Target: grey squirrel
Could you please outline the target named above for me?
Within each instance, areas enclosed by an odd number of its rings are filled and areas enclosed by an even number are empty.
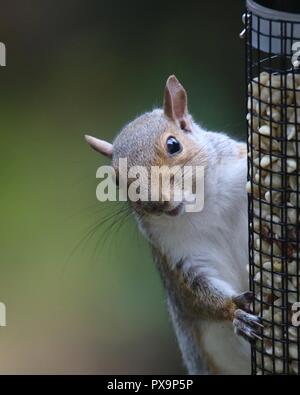
[[[163,109],[156,109],[139,117],[124,128],[112,144],[89,136],[85,136],[87,141],[94,149],[112,160],[112,165],[117,171],[119,158],[127,158],[128,166],[169,166],[200,165],[205,167],[205,207],[200,213],[189,213],[184,211],[185,203],[184,199],[179,205],[172,200],[167,202],[161,197],[161,201],[151,203],[129,202],[140,229],[152,246],[154,258],[161,275],[166,291],[168,308],[170,313],[184,362],[189,374],[250,374],[250,342],[259,339],[262,326],[258,317],[249,312],[253,296],[248,290],[248,245],[246,176],[247,172],[247,150],[245,144],[235,141],[223,134],[206,131],[196,124],[188,111],[187,93],[175,76],[169,76],[165,88]]]

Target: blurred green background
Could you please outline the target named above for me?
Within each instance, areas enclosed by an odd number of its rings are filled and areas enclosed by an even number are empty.
[[[244,46],[239,38],[244,1],[217,2],[211,1],[64,0],[0,1],[0,40],[7,46],[7,67],[0,68],[1,161],[0,300],[7,305],[7,328],[0,328],[0,373],[74,373],[157,374],[184,373],[178,349],[166,310],[164,294],[159,276],[152,262],[149,247],[137,231],[132,219],[113,214],[119,209],[114,205],[97,203],[95,192],[97,183],[95,169],[106,161],[88,148],[83,139],[85,132],[111,140],[123,125],[140,113],[161,105],[164,85],[168,75],[175,73],[189,92],[191,112],[200,123],[211,130],[221,130],[243,139],[245,129],[244,114]]]

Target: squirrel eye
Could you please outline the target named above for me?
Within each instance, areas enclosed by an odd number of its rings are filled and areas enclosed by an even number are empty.
[[[167,150],[170,155],[173,155],[178,153],[182,151],[182,147],[180,143],[176,138],[172,136],[167,139]]]

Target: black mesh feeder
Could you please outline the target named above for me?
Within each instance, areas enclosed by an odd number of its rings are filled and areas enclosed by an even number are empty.
[[[300,299],[300,155],[300,1],[282,1],[270,0],[259,1],[247,0],[247,12],[244,16],[245,30],[243,34],[246,41],[247,63],[247,114],[249,171],[247,188],[249,195],[249,230],[250,286],[255,296],[253,311],[262,318],[263,326],[262,339],[252,345],[252,373],[256,375],[270,375],[274,374],[295,375],[300,374],[300,320],[297,316]]]

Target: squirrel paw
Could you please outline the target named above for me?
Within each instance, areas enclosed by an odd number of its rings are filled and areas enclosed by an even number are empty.
[[[260,318],[252,314],[251,313],[251,303],[253,302],[254,296],[252,292],[246,292],[232,299],[238,308],[234,314],[234,318],[233,322],[234,330],[236,334],[243,337],[248,341],[262,340],[260,335],[263,329]]]
[[[262,337],[260,335],[263,329],[260,318],[247,312],[240,309],[237,309],[234,314],[234,318],[233,322],[234,330],[236,334],[243,337],[249,341],[262,340]]]
[[[254,299],[254,295],[253,292],[247,291],[249,292],[246,292],[233,298],[233,302],[235,303],[238,308],[250,313],[251,311],[251,305]]]

